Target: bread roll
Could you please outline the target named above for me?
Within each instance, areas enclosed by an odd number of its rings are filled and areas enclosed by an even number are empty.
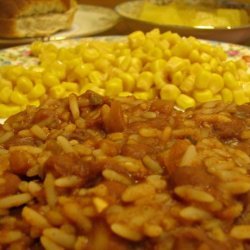
[[[60,30],[68,29],[71,27],[76,9],[77,5],[76,0],[0,0],[0,37],[9,38],[35,37],[48,36]]]

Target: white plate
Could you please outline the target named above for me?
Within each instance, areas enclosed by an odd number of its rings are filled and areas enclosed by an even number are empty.
[[[10,39],[0,38],[0,45],[17,45],[29,43],[33,41],[38,39],[48,41],[53,41],[62,40],[70,38],[80,37],[84,37],[98,34],[108,30],[115,26],[118,21],[118,15],[111,9],[103,7],[98,6],[86,5],[78,5],[78,9],[75,15],[74,21],[71,29],[66,31],[57,32],[49,37],[39,38],[24,38]]]

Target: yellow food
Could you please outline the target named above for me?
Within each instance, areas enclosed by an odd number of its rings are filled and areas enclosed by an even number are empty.
[[[158,5],[145,1],[142,7],[142,9],[139,15],[139,18],[145,21],[162,24],[169,25],[192,26],[198,26],[206,28],[221,27],[235,27],[245,25],[249,23],[249,18],[246,10],[242,9],[233,9],[221,8],[213,9],[210,7],[206,7],[198,5],[193,6],[189,6],[185,4],[181,3],[181,1],[177,2],[173,2],[169,4],[163,5]],[[195,53],[192,57],[196,57]]]
[[[17,66],[0,66],[0,104],[14,106],[20,109],[13,108],[6,112],[0,108],[0,116],[5,117],[28,105],[36,105],[47,96],[51,96],[55,98],[63,98],[72,93],[81,94],[89,90],[95,91],[101,95],[114,96],[128,96],[132,95],[139,99],[149,100],[156,97],[172,101],[183,110],[207,101],[220,100],[229,103],[243,104],[250,101],[250,77],[247,64],[242,60],[229,60],[221,47],[206,43],[192,37],[185,38],[170,32],[160,33],[157,29],[147,33],[137,31],[129,35],[127,39],[111,41],[94,40],[80,43],[73,47],[58,48],[53,45],[35,41],[31,46],[32,53],[40,59],[39,65],[29,67]]]

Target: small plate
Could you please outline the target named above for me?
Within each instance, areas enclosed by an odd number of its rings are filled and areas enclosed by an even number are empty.
[[[110,29],[115,26],[118,21],[119,17],[117,13],[111,9],[103,7],[97,6],[79,4],[78,9],[75,15],[73,24],[70,30],[58,32],[48,37],[38,38],[22,38],[12,39],[0,38],[0,46],[6,46],[26,44],[35,41],[33,40],[56,41],[61,40],[78,37],[84,37],[99,34]]]
[[[145,32],[149,31],[155,28],[159,28],[162,32],[169,31],[176,32],[183,36],[193,36],[204,39],[211,40],[215,40],[233,43],[242,43],[250,39],[250,24],[246,26],[242,26],[230,28],[214,28],[210,29],[199,27],[180,26],[176,25],[170,25],[160,24],[144,21],[139,18],[139,14],[143,5],[144,1],[136,0],[134,1],[129,1],[119,4],[115,7],[115,11],[123,18],[126,20],[126,24],[128,28],[132,31],[133,30],[141,30]],[[151,0],[156,3],[162,3],[158,0]]]

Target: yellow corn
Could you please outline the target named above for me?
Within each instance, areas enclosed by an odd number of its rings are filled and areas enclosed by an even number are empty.
[[[231,72],[225,72],[223,75],[224,80],[225,84],[226,87],[232,90],[239,88],[239,84],[236,80],[234,76]]]
[[[219,75],[215,73],[214,72],[211,76],[209,83],[209,86],[208,86],[210,90],[211,90],[213,94],[217,94],[224,86],[224,82],[222,77]]]
[[[213,100],[213,95],[212,91],[207,89],[208,90],[198,90],[194,91],[194,93],[193,94],[196,101],[201,103],[203,102],[207,102]]]
[[[181,108],[185,110],[186,109],[194,107],[196,103],[194,99],[191,97],[184,94],[180,94],[176,100],[177,105]]]
[[[21,107],[19,106],[10,105],[0,104],[0,118],[5,118],[17,113],[21,111]]]
[[[95,84],[97,86],[102,86],[103,84],[103,74],[102,76],[101,72],[94,70],[95,71],[91,71],[88,76],[88,78],[90,82]]]
[[[195,83],[195,87],[198,89],[207,89],[209,87],[209,83],[212,76],[213,75],[209,72],[204,70],[200,72],[199,72],[196,78]]]
[[[33,84],[31,80],[28,78],[24,76],[20,76],[17,80],[16,82],[16,86],[19,91],[23,93],[28,93],[33,88]]]
[[[160,91],[160,95],[161,99],[165,100],[174,101],[176,100],[181,93],[178,87],[172,84],[167,84],[163,86]]]
[[[60,83],[59,79],[58,79],[57,75],[52,72],[44,72],[43,77],[43,83],[45,86],[52,87],[52,86],[59,85]]]
[[[45,94],[46,90],[44,86],[41,84],[36,84],[33,88],[28,94],[28,98],[32,100],[37,99],[41,97]]]
[[[115,96],[119,94],[119,93],[123,91],[123,85],[121,79],[117,78],[114,78],[105,83],[106,92],[105,92],[107,96]]]
[[[228,60],[226,54],[220,46],[214,46],[192,37],[182,38],[177,34],[169,32],[161,33],[157,29],[147,33],[136,31],[129,35],[127,39],[111,42],[94,40],[80,43],[74,47],[58,48],[54,45],[36,42],[31,45],[32,52],[40,61],[38,65],[29,67],[17,66],[6,66],[0,67],[0,104],[10,105],[14,103],[21,108],[25,105],[35,103],[36,105],[47,95],[57,98],[65,97],[72,93],[81,94],[90,89],[102,95],[115,96],[128,96],[132,95],[138,98],[147,100],[157,97],[168,100],[173,100],[175,104],[183,109],[195,106],[195,104],[212,100],[222,100],[228,103],[242,104],[248,102],[250,97],[250,75],[247,71],[247,63],[243,60]]]
[[[176,73],[174,72],[180,71],[185,68],[189,65],[187,60],[185,59],[184,59],[177,57],[173,56],[175,57],[171,57],[167,63],[166,67],[168,68],[171,73]]]
[[[231,90],[227,88],[225,88],[221,91],[222,99],[225,103],[232,103],[233,99],[233,94]]]
[[[51,87],[49,92],[50,94],[53,98],[57,98],[57,99],[65,97],[66,90],[65,87],[64,87],[61,85],[58,85]]]
[[[191,93],[189,92],[193,91],[195,83],[195,77],[194,75],[190,75],[186,77],[182,82],[180,86],[180,90],[184,93]]]
[[[142,72],[137,81],[136,86],[138,89],[147,91],[148,90],[150,89],[153,83],[153,74],[151,72],[147,71],[143,72]]]
[[[102,88],[98,87],[91,83],[90,83],[83,85],[80,91],[80,94],[82,94],[86,92],[88,90],[90,90],[103,96],[105,94],[105,90]]]
[[[19,105],[23,106],[28,104],[28,101],[27,96],[26,96],[20,92],[16,90],[13,90],[10,97],[11,102],[17,105]]]
[[[121,78],[122,82],[123,80],[123,87],[125,91],[133,92],[133,91],[135,87],[135,79],[132,74],[131,74],[124,72],[120,72],[122,73],[118,74],[118,77]]]
[[[10,102],[10,98],[12,93],[12,88],[8,86],[4,87],[3,87],[0,92],[0,102],[8,104]]]
[[[86,77],[93,69],[93,65],[89,63],[84,64],[80,63],[82,64],[77,65],[74,70],[74,72],[79,79],[82,78]]]
[[[133,94],[135,98],[145,100],[149,100],[155,97],[155,92],[152,88],[150,91],[137,91],[133,93],[135,94]]]
[[[192,63],[196,62],[200,62],[201,58],[200,60],[200,54],[198,50],[196,49],[194,49],[194,51],[193,49],[189,55],[189,58]]]
[[[241,90],[234,90],[233,92],[234,100],[237,105],[241,105],[249,102],[249,99],[245,93],[244,90],[240,89]]]
[[[67,91],[73,92],[77,93],[79,90],[79,85],[77,83],[71,82],[63,82],[58,86],[60,86],[66,90]]]
[[[172,77],[172,83],[178,86],[183,82],[184,76],[182,72],[180,71],[178,71],[174,73]]]

